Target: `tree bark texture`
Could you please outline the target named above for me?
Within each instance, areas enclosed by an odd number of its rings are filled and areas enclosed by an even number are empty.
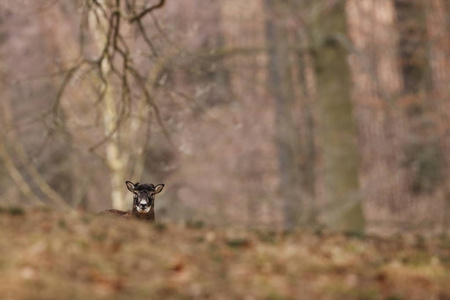
[[[300,151],[299,134],[296,125],[294,121],[293,110],[295,99],[291,69],[288,34],[287,29],[282,25],[282,20],[277,18],[281,11],[286,8],[286,1],[266,0],[265,3],[268,17],[266,25],[266,37],[269,50],[268,69],[269,67],[268,85],[275,101],[276,129],[276,140],[278,151],[278,156],[280,176],[280,192],[283,203],[284,227],[291,228],[299,224],[302,210],[300,166]]]
[[[338,1],[328,8],[327,14],[316,23],[315,44],[315,66],[318,86],[317,91],[320,109],[319,126],[322,134],[325,184],[327,202],[330,206],[330,211],[326,212],[326,222],[330,228],[338,230],[353,230],[358,231],[364,229],[364,217],[362,207],[362,198],[359,192],[358,169],[359,156],[357,144],[357,137],[356,128],[353,116],[351,97],[351,80],[348,62],[348,49],[346,45],[346,41],[342,39],[347,33],[345,6],[345,1]]]

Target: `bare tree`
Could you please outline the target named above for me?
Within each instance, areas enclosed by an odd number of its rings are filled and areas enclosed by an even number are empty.
[[[146,7],[140,7],[136,1],[122,0],[113,1],[101,0],[85,0],[83,6],[80,46],[82,56],[78,63],[69,69],[53,108],[55,118],[59,119],[60,106],[66,89],[74,77],[81,73],[90,80],[90,97],[102,118],[104,131],[103,136],[90,146],[89,150],[93,152],[103,146],[105,150],[105,162],[110,170],[111,195],[113,207],[117,209],[126,209],[126,199],[123,184],[129,176],[135,176],[137,180],[142,176],[145,157],[144,148],[148,139],[144,138],[148,132],[148,123],[152,120],[147,106],[151,109],[168,142],[173,143],[163,122],[160,111],[154,99],[154,88],[159,77],[171,56],[159,55],[143,23],[145,18],[155,10],[162,7],[166,1],[162,0],[156,4]],[[149,60],[146,64],[148,68],[142,68],[136,58],[136,53],[141,50],[143,44],[149,50]],[[138,32],[140,40],[124,35],[134,29]],[[136,89],[140,92],[131,92]]]

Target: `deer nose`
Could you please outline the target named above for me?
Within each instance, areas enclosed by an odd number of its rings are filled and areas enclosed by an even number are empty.
[[[147,202],[143,200],[141,201],[140,201],[139,205],[143,207],[145,207],[147,204]]]

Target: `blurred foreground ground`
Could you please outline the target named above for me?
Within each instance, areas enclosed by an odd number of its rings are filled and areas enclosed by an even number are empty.
[[[172,224],[158,223],[154,225],[136,221],[123,220],[75,213],[66,215],[59,212],[40,210],[34,212],[15,209],[2,209],[0,215],[0,299],[230,299],[391,299],[450,300],[450,241],[445,239],[427,239],[416,236],[398,236],[390,239],[384,238],[305,232],[285,233],[233,228],[209,228],[196,224]]]

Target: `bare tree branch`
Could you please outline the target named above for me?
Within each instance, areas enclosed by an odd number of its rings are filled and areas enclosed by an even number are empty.
[[[5,146],[6,144],[4,140],[0,144],[0,158],[3,162],[3,164],[16,185],[19,189],[21,193],[25,196],[26,200],[29,200],[34,203],[38,205],[44,205],[40,199],[35,194],[32,190],[29,183],[22,175],[11,156],[7,150]]]
[[[50,187],[39,172],[30,161],[22,144],[18,138],[15,138],[13,142],[9,142],[18,158],[32,180],[45,195],[45,196],[60,208],[65,209],[69,209],[70,207],[58,193],[54,189]],[[2,142],[0,146],[0,157],[15,183],[24,194],[37,204],[42,204],[39,198],[35,196],[29,183],[21,173],[15,163],[6,146],[6,138],[3,133],[1,137],[2,138]],[[12,118],[10,110],[5,101],[5,103],[3,111],[4,123],[8,123]]]
[[[141,76],[137,71],[131,68],[129,69],[139,86],[144,96],[146,101],[153,110],[155,113],[156,119],[158,123],[162,130],[165,137],[173,149],[177,150],[176,149],[175,143],[173,141],[171,136],[163,122],[159,108],[154,101],[149,92],[142,77]]]
[[[135,16],[131,18],[129,20],[131,23],[136,21],[142,18],[147,14],[151,12],[156,9],[160,8],[165,4],[165,0],[160,0],[160,2],[159,3],[152,6],[146,9],[139,13]]]

